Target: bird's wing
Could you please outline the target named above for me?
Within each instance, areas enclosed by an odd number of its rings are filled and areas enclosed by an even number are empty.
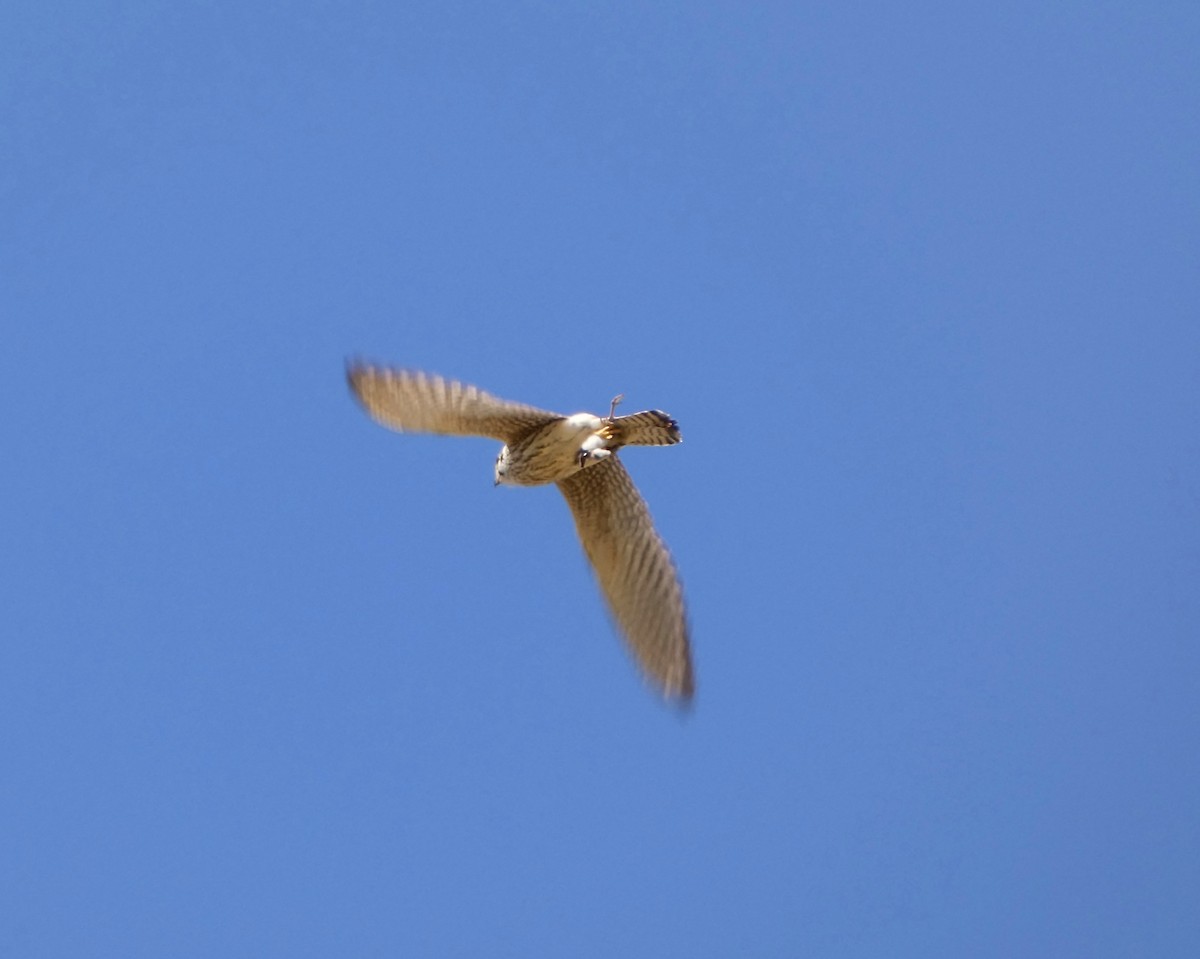
[[[588,467],[557,483],[572,510],[577,532],[609,606],[637,661],[668,697],[692,698],[694,686],[687,619],[681,584],[667,548],[655,530],[646,505],[616,454]]]
[[[458,435],[479,435],[510,442],[529,431],[561,418],[558,414],[503,400],[472,386],[425,373],[351,363],[347,368],[347,379],[350,387],[369,414],[382,425],[398,431]]]
[[[675,420],[661,410],[649,410],[614,418],[611,424],[615,432],[618,445],[672,445],[682,441],[680,430]]]

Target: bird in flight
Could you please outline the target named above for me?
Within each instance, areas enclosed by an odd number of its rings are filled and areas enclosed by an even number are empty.
[[[504,442],[495,462],[494,483],[522,486],[556,483],[569,505],[580,540],[613,616],[639,666],[668,699],[690,700],[695,690],[687,620],[681,584],[669,552],[653,526],[649,510],[619,458],[617,450],[626,445],[668,446],[682,441],[677,423],[663,411],[649,410],[623,416],[614,415],[621,396],[614,398],[607,417],[582,412],[566,416],[498,398],[472,386],[420,372],[353,363],[347,367],[348,384],[369,415],[384,426],[401,432],[490,437]]]

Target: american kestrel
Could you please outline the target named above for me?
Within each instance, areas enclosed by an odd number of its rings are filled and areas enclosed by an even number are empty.
[[[649,511],[616,452],[624,445],[670,445],[682,441],[676,421],[657,409],[616,417],[617,396],[605,418],[587,412],[566,416],[498,398],[472,386],[423,373],[351,363],[346,370],[350,388],[375,421],[396,431],[489,437],[504,441],[494,467],[494,484],[533,486],[554,482],[568,501],[579,537],[611,611],[636,660],[666,697],[687,700],[693,695],[694,681],[683,592],[671,556],[654,528]]]

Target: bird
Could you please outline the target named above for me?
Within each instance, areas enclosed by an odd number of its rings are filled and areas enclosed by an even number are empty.
[[[420,371],[349,361],[346,367],[347,384],[368,415],[381,425],[399,432],[488,437],[504,442],[494,463],[494,485],[533,486],[555,483],[568,504],[578,537],[615,623],[645,676],[667,700],[689,704],[695,689],[689,626],[682,586],[672,556],[654,526],[649,510],[617,453],[624,445],[667,446],[683,440],[677,422],[656,408],[617,417],[621,394],[612,399],[607,417],[585,412],[565,415],[498,398],[474,386]]]

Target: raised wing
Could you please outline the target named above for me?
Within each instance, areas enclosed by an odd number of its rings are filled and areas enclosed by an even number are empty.
[[[589,466],[557,484],[569,504],[583,548],[593,568],[612,614],[639,664],[668,697],[692,698],[694,685],[687,620],[681,584],[667,548],[655,530],[646,505],[616,454]]]
[[[472,386],[425,373],[350,363],[347,368],[347,379],[350,387],[369,414],[379,423],[394,430],[451,435],[473,435],[491,437],[508,443],[534,429],[560,418],[558,414],[503,400]]]

